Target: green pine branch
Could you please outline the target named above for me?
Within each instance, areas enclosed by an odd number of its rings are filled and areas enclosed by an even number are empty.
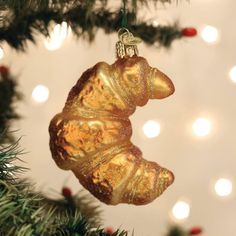
[[[16,113],[14,105],[16,101],[20,100],[22,96],[21,95],[17,88],[17,83],[14,77],[11,75],[8,67],[2,65],[1,67],[0,65],[0,144],[5,142],[13,142],[14,140],[12,133],[13,132],[7,132],[8,128],[11,126],[11,122],[16,119],[19,119],[19,115]]]
[[[77,195],[64,197],[62,196],[57,200],[53,200],[43,195],[42,193],[35,191],[34,186],[30,181],[20,179],[18,175],[19,172],[25,171],[25,168],[23,168],[14,164],[15,161],[23,151],[19,147],[19,140],[17,142],[13,144],[0,146],[0,226],[1,224],[0,235],[13,236],[48,236],[52,235],[59,236],[91,236],[109,236],[103,229],[99,228],[100,222],[100,209],[92,202],[91,198],[80,191]],[[126,236],[128,232],[117,230],[112,236]]]
[[[52,0],[54,1],[46,0],[39,0],[35,1],[31,0],[32,1],[26,0],[0,0],[0,4],[1,8],[0,9],[5,9],[8,7],[21,9],[22,7],[33,8],[44,9],[48,7],[49,5],[51,8],[58,9],[64,9],[70,7],[78,1],[74,0]],[[160,3],[164,4],[167,3],[178,3],[178,0],[120,0],[120,5],[124,5],[125,4],[129,6],[132,10],[137,8],[139,6],[149,6],[150,2],[155,4]],[[103,7],[107,7],[108,0],[86,0],[82,2],[84,3],[83,4],[88,6],[89,7],[93,7],[95,4],[100,5]]]
[[[1,149],[0,154],[0,180],[11,182],[14,182],[17,174],[26,170],[26,168],[19,166],[17,166],[13,163],[17,160],[19,160],[19,158],[18,156],[23,154],[23,152],[20,148],[19,150],[18,142],[17,140],[17,142],[7,146],[0,146]]]
[[[189,234],[184,230],[180,227],[178,226],[174,226],[170,227],[170,228],[166,236],[189,236]]]
[[[101,225],[101,210],[99,206],[95,204],[93,198],[82,190],[80,190],[77,194],[70,196],[65,196],[64,198],[58,197],[60,199],[56,199],[58,200],[46,198],[44,201],[52,206],[56,207],[56,213],[59,217],[65,213],[65,209],[67,209],[67,214],[72,216],[73,215],[74,215],[76,211],[79,211],[86,219],[90,224],[97,227]]]
[[[181,29],[176,23],[169,26],[153,26],[145,21],[138,21],[136,18],[138,9],[140,5],[149,5],[150,1],[142,0],[123,1],[128,3],[125,16],[124,15],[122,0],[120,6],[121,8],[116,11],[111,11],[107,6],[107,0],[78,1],[70,0],[56,0],[52,1],[46,0],[45,1],[27,0],[16,1],[12,0],[7,1],[1,1],[0,6],[0,19],[2,19],[2,24],[0,24],[0,42],[6,41],[10,46],[18,50],[25,50],[27,41],[35,42],[35,37],[37,34],[41,34],[45,36],[49,36],[51,22],[60,23],[64,21],[71,27],[72,31],[77,37],[81,37],[91,42],[94,38],[98,29],[103,29],[106,34],[117,32],[121,26],[123,18],[126,17],[128,22],[127,26],[133,33],[142,38],[144,42],[151,45],[154,44],[165,47],[169,47],[173,41],[182,37]],[[153,0],[152,2],[156,3],[160,2],[164,3],[169,2],[176,2],[169,0]]]

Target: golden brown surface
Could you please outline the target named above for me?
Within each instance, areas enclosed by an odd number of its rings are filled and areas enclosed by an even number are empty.
[[[173,182],[174,178],[173,174],[168,170],[159,166],[158,164],[143,159],[141,151],[130,142],[132,131],[131,124],[128,118],[135,110],[135,106],[142,106],[146,104],[149,99],[159,99],[164,98],[170,95],[174,92],[174,87],[170,79],[156,68],[150,67],[145,59],[137,56],[118,59],[112,66],[102,61],[89,69],[84,73],[70,92],[65,106],[62,112],[56,115],[52,120],[49,127],[50,137],[50,148],[54,159],[58,166],[63,169],[71,169],[85,188],[89,190],[92,194],[105,203],[115,205],[119,203],[126,203],[138,205],[146,204],[152,201],[158,196]]]

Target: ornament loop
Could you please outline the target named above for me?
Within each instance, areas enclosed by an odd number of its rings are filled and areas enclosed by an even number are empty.
[[[138,51],[137,44],[141,43],[141,39],[137,37],[134,37],[132,33],[126,28],[120,28],[118,32],[119,41],[116,44],[116,50],[117,56],[118,58],[122,58],[126,56],[132,57],[134,55],[138,55]]]

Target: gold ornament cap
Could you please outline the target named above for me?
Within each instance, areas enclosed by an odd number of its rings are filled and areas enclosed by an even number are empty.
[[[131,57],[135,55],[138,56],[138,51],[137,44],[141,43],[142,42],[140,38],[136,37],[134,37],[132,33],[127,29],[125,28],[121,28],[118,32],[119,41],[116,44],[116,53],[118,58],[122,58],[127,57],[125,56]]]

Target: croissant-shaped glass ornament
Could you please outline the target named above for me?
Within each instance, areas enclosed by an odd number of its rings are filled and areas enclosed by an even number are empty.
[[[139,148],[133,145],[130,140],[132,133],[132,129],[129,116],[134,113],[136,106],[143,106],[147,103],[148,99],[161,99],[171,95],[174,91],[174,87],[170,79],[164,74],[155,68],[150,67],[144,58],[135,55],[131,57],[119,58],[114,64],[110,65],[104,62],[99,62],[93,67],[84,72],[78,82],[71,90],[62,113],[57,114],[52,120],[49,127],[50,137],[50,147],[52,155],[59,168],[72,170],[82,185],[96,197],[107,204],[115,205],[119,203],[125,203],[139,205],[146,204],[152,201],[158,196],[173,182],[174,178],[173,174],[168,170],[160,166],[156,163],[145,160]]]

